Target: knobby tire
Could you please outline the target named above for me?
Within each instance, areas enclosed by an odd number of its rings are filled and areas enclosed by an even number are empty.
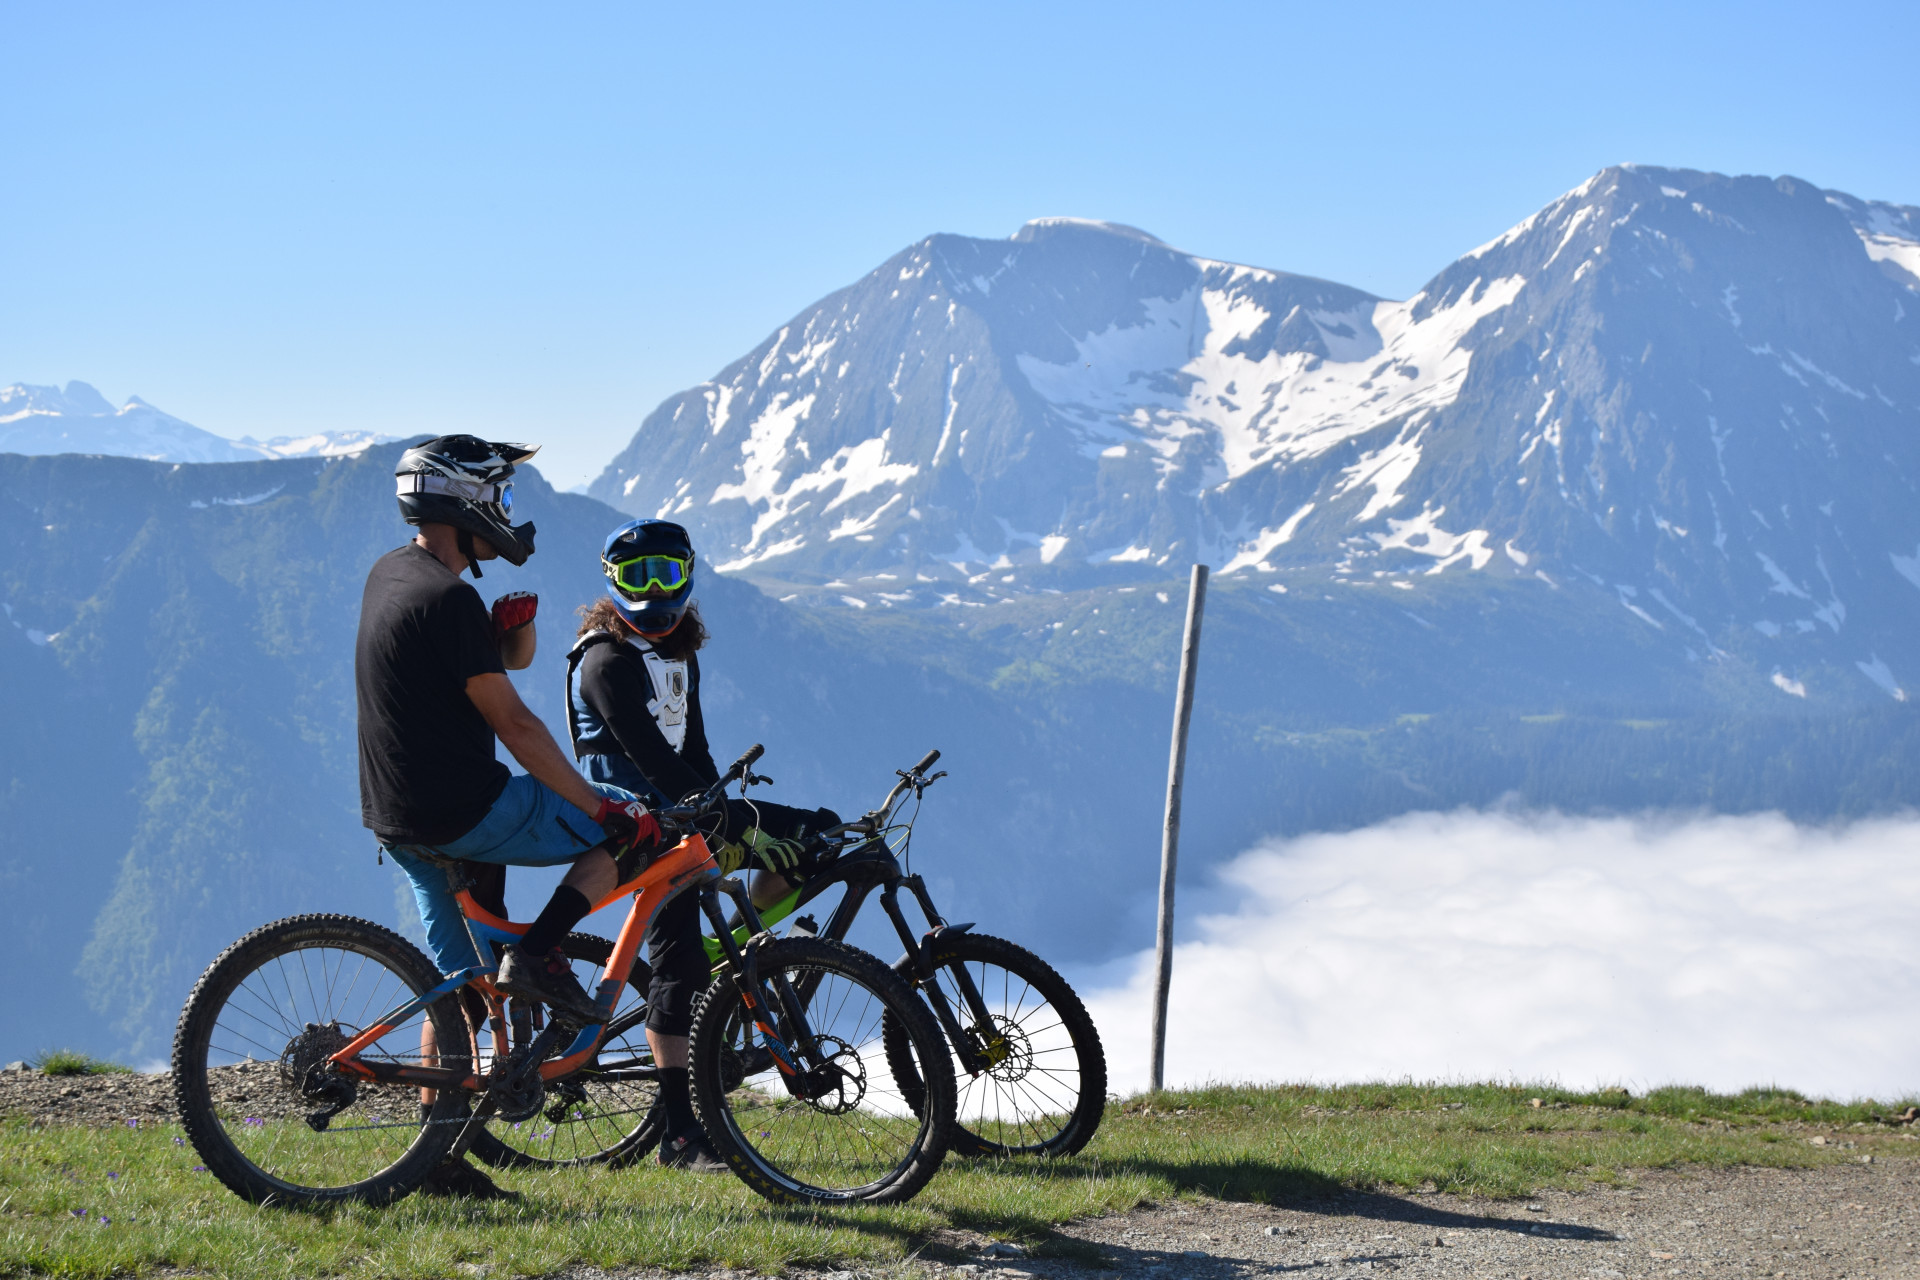
[[[1008,940],[970,933],[942,933],[927,945],[930,962],[963,1030],[975,1021],[951,977],[951,965],[967,965],[989,1011],[1022,1025],[1028,1056],[1024,1064],[1014,1060],[971,1078],[953,1058],[961,1112],[956,1120],[952,1149],[965,1157],[1072,1155],[1087,1145],[1103,1119],[1107,1082],[1104,1051],[1097,1029],[1071,985],[1040,957]],[[888,1026],[887,1047],[892,1070],[916,1108],[922,1097],[902,1030]],[[910,958],[903,957],[894,967],[909,983],[915,978]]]
[[[935,1173],[947,1153],[954,1115],[954,1083],[946,1043],[927,1008],[884,963],[866,953],[822,938],[790,937],[761,944],[755,961],[763,986],[777,1003],[777,977],[785,973],[806,1001],[805,1015],[815,1035],[847,1045],[849,1052],[834,1061],[863,1082],[856,1104],[840,1112],[796,1098],[785,1092],[779,1073],[759,1062],[764,1053],[746,1026],[744,1003],[734,980],[723,973],[696,1001],[691,1038],[691,1084],[696,1113],[713,1147],[748,1186],[773,1203],[901,1203],[915,1196]],[[911,1109],[886,1071],[885,1027],[896,1026],[897,1053],[916,1059],[913,1071],[921,1102]],[[899,1154],[866,1155],[890,1139]],[[796,1149],[810,1143],[811,1159]]]
[[[272,965],[288,975],[287,961],[303,952],[324,948],[358,956],[380,967],[414,996],[429,990],[442,980],[434,966],[412,943],[380,925],[345,915],[311,914],[287,918],[256,929],[228,947],[198,979],[177,1022],[172,1052],[174,1098],[186,1135],[212,1175],[249,1202],[301,1208],[353,1200],[383,1206],[410,1194],[444,1158],[458,1131],[456,1120],[468,1101],[463,1090],[441,1090],[428,1123],[420,1123],[417,1092],[392,1086],[364,1086],[397,1123],[378,1125],[393,1132],[395,1146],[411,1123],[419,1128],[396,1159],[362,1177],[333,1184],[307,1184],[269,1171],[243,1152],[229,1132],[233,1116],[222,1117],[208,1073],[209,1044],[218,1028],[227,1039],[222,1013],[232,1007],[267,1057],[247,1059],[244,1107],[269,1118],[248,1117],[239,1121],[248,1135],[260,1134],[263,1156],[274,1156],[283,1132],[291,1143],[322,1151],[327,1135],[314,1132],[301,1116],[322,1105],[305,1099],[281,1079],[269,1016],[279,1013],[248,984],[266,974],[261,989],[272,995]],[[441,1046],[466,1042],[465,1020],[455,995],[435,1001],[426,1011]],[[324,999],[307,983],[316,1006],[330,1005],[337,993],[323,981]],[[285,1009],[298,1008],[298,983],[287,983]]]

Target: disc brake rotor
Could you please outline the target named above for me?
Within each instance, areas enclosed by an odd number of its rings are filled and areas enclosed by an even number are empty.
[[[1018,1023],[1001,1015],[994,1014],[992,1031],[985,1031],[977,1025],[969,1029],[977,1047],[988,1063],[988,1075],[1002,1083],[1022,1080],[1033,1068],[1031,1043]]]
[[[844,1114],[857,1108],[867,1092],[867,1077],[863,1061],[854,1049],[831,1037],[818,1037],[816,1042],[822,1054],[819,1063],[806,1072],[800,1086],[800,1092],[810,1106],[826,1114]]]

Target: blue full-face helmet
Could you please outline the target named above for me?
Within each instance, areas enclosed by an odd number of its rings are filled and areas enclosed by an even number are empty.
[[[602,552],[602,569],[609,581],[608,594],[627,621],[643,636],[660,637],[672,631],[686,611],[692,595],[695,557],[688,531],[676,523],[658,519],[637,519],[619,527],[607,539]]]

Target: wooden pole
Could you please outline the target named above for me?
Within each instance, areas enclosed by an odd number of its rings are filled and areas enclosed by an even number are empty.
[[[1178,681],[1167,789],[1160,876],[1150,1078],[1150,1088],[1157,1092],[1163,1088],[1167,1007],[1171,975],[1175,886],[1186,750],[1191,717],[1205,597],[1209,571],[1207,565],[1195,564],[1192,571]]]

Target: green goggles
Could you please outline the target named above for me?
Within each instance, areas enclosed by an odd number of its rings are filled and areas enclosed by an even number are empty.
[[[650,555],[619,562],[603,562],[604,571],[610,580],[624,592],[641,593],[655,589],[675,592],[689,581],[692,569],[692,558]]]

